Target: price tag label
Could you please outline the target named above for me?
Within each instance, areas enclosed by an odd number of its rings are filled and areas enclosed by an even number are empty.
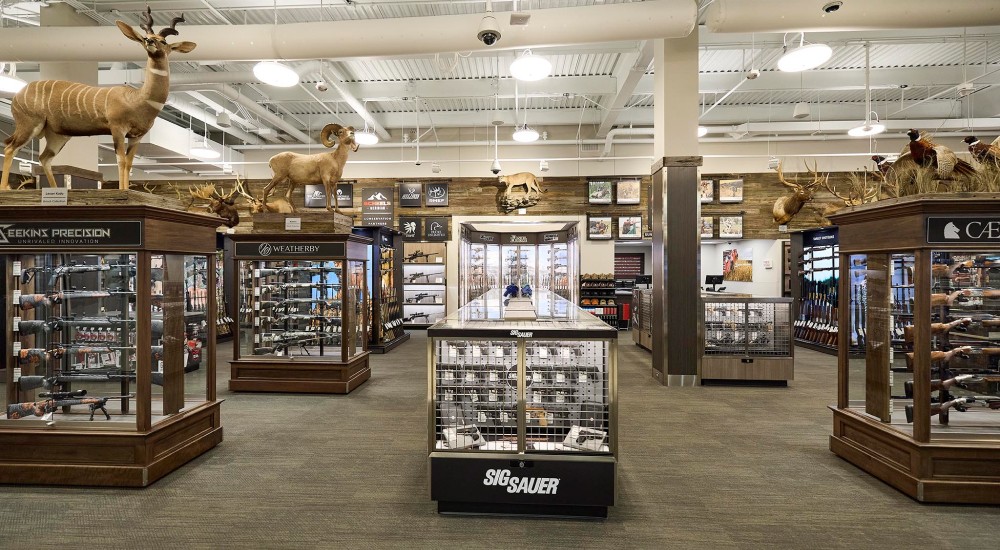
[[[260,325],[260,318],[258,317],[254,317],[254,326],[259,327]]]
[[[19,332],[19,324],[21,320],[21,317],[17,316],[13,318],[12,329],[15,332]]]
[[[541,383],[542,381],[542,377],[541,373],[537,372],[533,372],[532,375],[532,381],[535,382]]]
[[[473,392],[470,394],[470,398],[473,403],[479,402],[479,397],[478,392]]]
[[[488,395],[488,400],[491,402],[495,402],[498,400],[498,396],[496,390],[490,390],[489,394]]]
[[[559,383],[563,383],[566,381],[565,376],[565,374],[559,371],[556,375],[556,382]]]
[[[285,230],[292,231],[301,231],[301,218],[297,217],[290,217],[285,219]]]
[[[497,346],[494,351],[494,355],[497,357],[502,358],[504,355],[503,348],[499,346]]]
[[[254,269],[253,271],[253,275],[255,278],[259,278],[260,276],[260,269]]]
[[[565,403],[565,394],[559,392],[556,396],[555,402],[558,403]]]
[[[543,359],[548,358],[548,349],[543,347],[538,349],[538,353],[539,357]]]
[[[162,372],[163,370],[164,362],[163,360],[159,360],[157,364],[157,372]]]
[[[437,284],[442,284],[444,283],[444,279],[441,277],[438,277],[434,279]]]
[[[436,263],[442,263],[444,262],[444,258],[442,257],[437,257],[436,259]]]
[[[580,372],[578,375],[578,381],[581,383],[587,383],[588,381],[588,374],[584,372]]]
[[[22,269],[21,266],[21,261],[14,261],[13,263],[12,274],[14,278],[17,278],[21,276]]]
[[[13,375],[15,380],[19,379],[22,375],[22,372],[20,367],[15,367],[13,370]]]
[[[255,334],[254,337],[254,342],[257,344],[261,343],[260,342],[260,336],[259,334]]]
[[[14,290],[13,293],[13,302],[18,302],[22,294],[20,290]]]
[[[561,356],[564,358],[569,358],[571,354],[570,349],[566,348],[562,348],[560,351]]]
[[[478,421],[484,424],[487,420],[487,414],[483,411],[479,411],[478,414]]]
[[[996,332],[990,331],[992,332],[989,332],[988,336],[991,340],[994,339],[1000,339],[1000,332]]]
[[[478,358],[482,356],[482,348],[478,346],[473,346],[472,349],[472,355],[474,358]]]
[[[259,287],[255,287],[254,290],[254,296],[259,297],[261,294],[261,288]]]
[[[501,422],[505,423],[509,422],[510,417],[508,413],[506,412],[501,412],[500,415]]]
[[[451,371],[445,371],[444,374],[444,380],[447,381],[453,381],[454,379],[454,373]]]
[[[21,349],[21,343],[19,342],[13,342],[12,344],[13,356],[16,357],[18,356]]]
[[[448,353],[449,357],[457,357],[458,355],[458,350],[456,347],[450,346],[448,348]]]
[[[441,303],[441,296],[434,296],[434,303]]]
[[[454,397],[454,396],[453,392],[449,391],[444,393],[444,401],[453,401]]]
[[[465,376],[466,383],[467,382],[475,382],[476,378],[474,373],[472,372],[467,372]]]
[[[491,371],[489,374],[489,381],[492,382],[496,382],[498,378],[497,375],[496,371]]]
[[[533,394],[533,401],[537,403],[541,403],[542,401],[542,395],[540,391],[534,391]]]

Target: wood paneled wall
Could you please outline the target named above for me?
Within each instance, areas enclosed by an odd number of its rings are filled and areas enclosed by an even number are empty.
[[[744,238],[773,239],[788,236],[779,232],[772,218],[772,208],[775,200],[790,193],[790,189],[780,183],[775,172],[746,174],[704,174],[701,178],[715,180],[715,200],[710,204],[701,204],[703,216],[743,215]],[[354,180],[354,209],[345,211],[360,223],[362,192],[366,188],[395,186],[398,181],[449,182],[449,207],[404,208],[398,205],[398,195],[394,197],[395,216],[499,215],[498,200],[506,187],[495,178],[455,178],[448,180],[429,178],[414,178],[405,180],[373,178]],[[527,210],[528,215],[585,215],[589,213],[616,216],[642,214],[644,230],[649,227],[648,206],[651,177],[641,177],[641,200],[639,205],[592,205],[587,202],[587,177],[563,177],[543,178],[541,184],[544,194],[537,205]],[[826,225],[821,214],[824,207],[841,202],[825,190],[820,190],[789,224],[789,231]],[[134,181],[134,188],[145,189],[160,195],[177,196],[178,190],[183,200],[187,201],[188,189],[204,184],[204,180],[186,180],[175,182],[151,181]],[[718,180],[744,179],[744,202],[722,204],[718,203]],[[250,180],[247,186],[256,197],[262,192],[268,180]],[[303,208],[304,189],[297,188],[292,203],[298,208]],[[830,174],[830,182],[846,186],[847,173]],[[797,175],[802,182],[811,180],[808,173],[784,175],[789,180]],[[249,219],[246,203],[242,200],[237,203],[245,219]],[[217,184],[226,190],[231,189],[232,181],[218,180]],[[283,196],[284,188],[277,188],[271,196]],[[630,178],[608,177],[613,181]]]

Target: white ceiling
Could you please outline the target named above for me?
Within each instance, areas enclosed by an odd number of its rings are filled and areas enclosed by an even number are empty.
[[[650,45],[642,41],[556,45],[532,49],[553,63],[553,76],[541,82],[516,85],[507,68],[520,50],[504,50],[502,38],[496,50],[357,59],[327,58],[303,74],[302,85],[282,90],[253,81],[249,62],[186,62],[178,54],[171,65],[173,97],[162,117],[197,132],[223,108],[233,116],[234,124],[225,139],[228,146],[252,140],[256,146],[292,148],[330,121],[363,128],[367,111],[370,125],[384,128],[389,147],[419,138],[424,143],[468,141],[468,128],[481,128],[472,139],[484,139],[496,105],[503,113],[502,141],[513,130],[516,89],[520,117],[553,140],[601,140],[614,128],[652,126],[654,93]],[[782,49],[782,34],[714,34],[699,26],[701,123],[711,129],[705,141],[729,141],[798,136],[804,139],[841,134],[865,118],[865,44],[870,44],[872,96],[875,110],[897,136],[914,123],[936,133],[977,131],[993,135],[1000,127],[1000,27],[824,33],[808,33],[808,41],[829,43],[835,51],[831,60],[815,71],[782,74],[775,66]],[[178,26],[183,40],[184,28],[199,25],[231,25],[236,33],[241,25],[400,18],[484,13],[484,0],[342,0],[275,2],[268,0],[167,0],[152,2],[157,28],[183,12],[186,22]],[[92,0],[84,2],[64,2],[102,26],[121,18],[137,25],[146,2]],[[3,0],[3,26],[37,26],[39,2],[14,2]],[[630,3],[626,0],[521,0],[516,8],[529,14],[538,10]],[[140,65],[108,59],[102,66],[102,82],[141,80]],[[224,86],[272,113],[272,119],[225,96]],[[494,1],[495,16],[505,26],[514,1]],[[796,102],[809,102],[811,116],[796,120],[791,116]],[[959,98],[957,85],[972,81],[973,93]],[[19,73],[30,78],[37,65],[21,64]],[[0,132],[10,132],[1,122],[9,108],[0,100]],[[321,79],[339,85],[320,92],[315,85]],[[762,73],[755,81],[743,78],[750,68]],[[210,138],[220,142],[223,130],[211,128]],[[315,37],[329,42],[335,53],[337,37]],[[261,127],[275,132],[260,138]],[[633,69],[643,74],[637,78],[628,78]]]

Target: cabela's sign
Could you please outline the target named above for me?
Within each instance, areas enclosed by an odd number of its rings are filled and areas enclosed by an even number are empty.
[[[103,221],[99,222],[79,221],[36,221],[0,223],[0,247],[6,248],[27,247],[37,248],[66,247],[138,247],[143,245],[143,226],[141,221]]]
[[[950,243],[1000,243],[1000,217],[985,217],[929,216],[927,220],[927,243]]]

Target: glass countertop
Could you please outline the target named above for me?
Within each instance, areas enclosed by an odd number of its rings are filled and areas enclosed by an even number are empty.
[[[593,315],[553,292],[546,290],[539,290],[530,298],[535,307],[536,320],[504,320],[504,313],[507,308],[501,289],[492,289],[439,321],[428,329],[429,336],[446,336],[468,331],[470,335],[519,337],[548,336],[600,337],[606,338],[616,334],[616,330]]]

